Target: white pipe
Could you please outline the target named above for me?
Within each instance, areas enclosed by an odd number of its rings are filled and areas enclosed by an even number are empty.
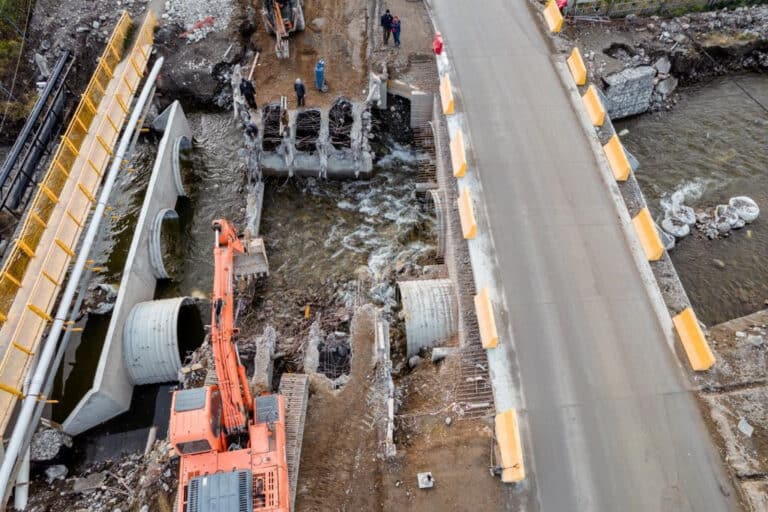
[[[30,449],[26,448],[25,455],[18,473],[14,495],[14,508],[19,511],[25,510],[28,504],[30,467]]]
[[[16,461],[23,447],[25,436],[38,403],[38,397],[43,393],[50,364],[56,353],[57,343],[70,309],[73,298],[85,268],[91,247],[98,233],[100,222],[103,217],[111,191],[122,166],[124,156],[130,145],[132,136],[163,62],[163,58],[159,57],[155,63],[148,77],[121,138],[92,216],[92,220],[78,254],[78,258],[72,269],[71,274],[47,337],[28,391],[23,400],[22,405],[0,468],[0,490],[8,496],[8,489]]]

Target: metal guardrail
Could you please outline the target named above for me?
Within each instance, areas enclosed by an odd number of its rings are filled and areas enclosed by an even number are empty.
[[[123,60],[123,50],[132,21],[125,11],[120,18],[45,177],[40,184],[19,235],[0,274],[0,385],[0,419],[0,432],[4,431],[13,411],[16,400],[22,396],[21,384],[44,331],[52,319],[51,314],[80,236],[95,201],[95,196],[137,89],[142,79],[151,51],[156,20],[149,10],[129,55]]]
[[[115,67],[122,57],[121,53],[131,22],[130,16],[125,11],[117,24],[72,120],[32,202],[17,238],[9,250],[9,254],[0,273],[0,322],[5,322],[9,311],[30,261],[33,257],[51,214],[70,172],[111,78]]]
[[[19,219],[24,212],[34,194],[27,194],[30,185],[38,182],[37,169],[42,158],[50,154],[48,147],[59,133],[59,128],[68,117],[66,105],[69,94],[66,84],[68,74],[75,59],[69,50],[64,50],[60,55],[52,72],[48,78],[44,89],[41,93],[0,170],[0,209]]]
[[[620,17],[630,14],[642,15],[674,13],[679,10],[700,7],[711,8],[722,2],[715,0],[571,0],[568,4],[568,14],[577,15],[590,15]]]

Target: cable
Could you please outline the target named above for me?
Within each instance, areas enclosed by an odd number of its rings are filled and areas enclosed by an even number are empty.
[[[2,133],[9,109],[10,109],[10,101],[12,97],[16,82],[21,61],[23,56],[31,10],[33,4],[33,0],[28,0],[27,7],[27,11],[25,17],[24,35],[23,36],[21,45],[11,85],[8,92],[8,96],[2,118],[0,121],[0,133]],[[3,9],[7,1],[3,3]]]

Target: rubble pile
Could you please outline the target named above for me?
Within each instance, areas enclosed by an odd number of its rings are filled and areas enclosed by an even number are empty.
[[[165,11],[162,17],[183,27],[184,31],[180,37],[185,38],[188,43],[198,42],[207,37],[211,32],[224,30],[228,27],[234,13],[233,3],[229,0],[166,0],[165,5]]]
[[[751,6],[689,14],[670,19],[663,19],[657,16],[646,18],[630,15],[622,20],[594,23],[577,17],[566,33],[576,40],[585,58],[589,73],[597,81],[602,80],[612,118],[616,119],[648,111],[669,110],[676,102],[674,92],[680,82],[687,83],[731,72],[768,69],[768,5]]]
[[[731,198],[727,204],[722,204],[712,208],[703,209],[696,211],[692,208],[683,204],[684,196],[682,192],[678,190],[664,205],[665,209],[663,218],[659,224],[663,241],[668,250],[674,247],[674,239],[679,239],[688,236],[694,227],[704,236],[709,239],[727,237],[731,230],[739,229],[756,220],[759,215],[759,207],[752,199],[746,196],[739,196]]]
[[[165,441],[157,441],[151,451],[145,455],[138,453],[124,455],[120,460],[100,462],[92,465],[76,476],[66,478],[69,472],[67,467],[61,464],[48,467],[41,478],[33,479],[28,512],[41,512],[51,510],[61,510],[97,512],[168,510],[172,510],[177,478],[177,466],[176,459],[170,456],[170,445]],[[41,487],[49,492],[41,492]],[[56,493],[50,492],[55,489]]]

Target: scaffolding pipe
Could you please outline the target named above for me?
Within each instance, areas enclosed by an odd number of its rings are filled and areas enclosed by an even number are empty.
[[[121,138],[92,216],[91,222],[78,254],[77,262],[72,267],[71,274],[47,337],[27,393],[24,398],[18,417],[0,468],[0,487],[4,493],[3,503],[6,503],[9,492],[9,485],[16,461],[22,450],[25,436],[45,386],[50,364],[56,353],[57,343],[70,309],[82,275],[86,268],[91,247],[98,233],[100,223],[103,218],[111,191],[123,164],[123,159],[131,143],[133,134],[143,110],[144,105],[148,100],[164,59],[159,57],[150,72]]]

